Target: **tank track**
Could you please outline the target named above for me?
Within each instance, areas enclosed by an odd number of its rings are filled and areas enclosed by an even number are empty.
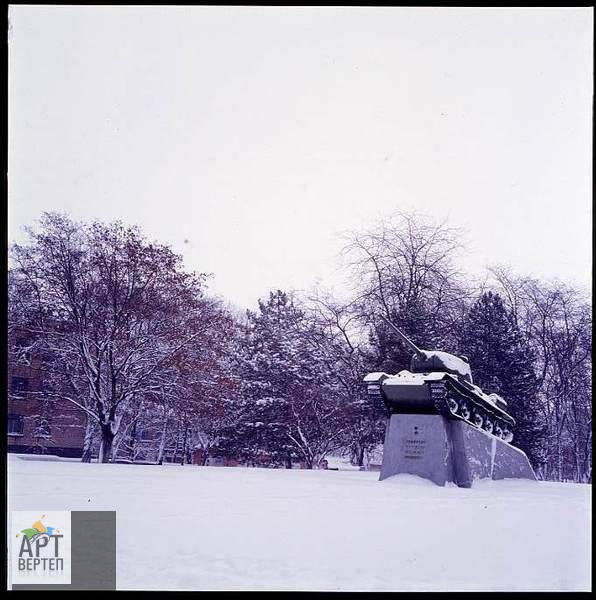
[[[468,424],[498,438],[507,443],[512,442],[513,436],[511,424],[504,420],[496,411],[492,411],[469,395],[465,395],[455,389],[445,381],[438,381],[429,383],[431,397],[437,413],[445,418],[462,420]]]

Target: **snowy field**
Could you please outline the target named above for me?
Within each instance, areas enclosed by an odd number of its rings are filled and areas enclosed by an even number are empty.
[[[275,470],[237,468],[82,464],[73,461],[25,460],[9,455],[9,510],[117,510],[117,584],[119,589],[190,590],[409,590],[432,591],[480,590],[590,590],[591,486],[520,481],[480,482],[475,489],[443,488],[413,476],[397,476],[380,483],[376,472]]]

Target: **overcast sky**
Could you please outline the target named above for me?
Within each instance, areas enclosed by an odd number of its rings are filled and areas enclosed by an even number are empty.
[[[140,225],[150,237],[168,243],[184,255],[186,267],[215,273],[210,289],[241,306],[251,306],[272,287],[303,289],[340,284],[343,272],[336,259],[343,231],[369,226],[398,209],[417,209],[468,229],[468,250],[462,258],[462,268],[476,274],[488,263],[506,263],[520,273],[562,278],[588,287],[591,277],[592,9],[290,8],[172,7],[83,7],[11,6],[9,16],[9,239],[22,239],[21,228],[37,219],[44,210],[65,210],[77,219],[121,220]]]

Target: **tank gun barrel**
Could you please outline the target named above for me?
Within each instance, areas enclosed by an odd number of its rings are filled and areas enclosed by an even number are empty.
[[[416,346],[407,336],[390,321],[385,317],[383,315],[379,315],[383,321],[389,325],[398,335],[405,344],[413,351],[415,355],[419,356],[423,356],[423,351]]]

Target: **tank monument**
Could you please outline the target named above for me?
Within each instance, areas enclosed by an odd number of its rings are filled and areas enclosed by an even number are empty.
[[[368,395],[383,399],[389,413],[385,437],[380,480],[402,473],[417,475],[444,486],[448,481],[469,489],[477,479],[499,479],[512,478],[537,479],[524,452],[512,445],[515,421],[507,412],[507,402],[497,394],[486,394],[473,383],[470,366],[466,358],[439,351],[429,351],[420,349],[389,321],[382,317],[413,353],[409,370],[403,370],[394,375],[378,372],[368,374],[364,379]]]

